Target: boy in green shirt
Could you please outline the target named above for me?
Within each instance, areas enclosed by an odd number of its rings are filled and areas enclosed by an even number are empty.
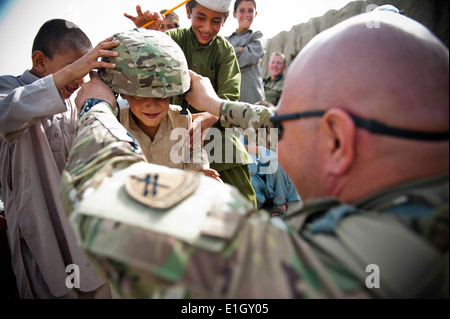
[[[231,0],[192,0],[186,4],[187,14],[192,23],[191,28],[185,29],[178,28],[166,32],[182,49],[186,57],[189,69],[210,79],[216,92],[221,98],[232,101],[238,101],[240,94],[240,88],[241,76],[238,62],[232,45],[218,34],[228,17]],[[251,176],[248,167],[251,160],[244,146],[234,134],[225,134],[225,129],[218,123],[218,118],[205,113],[194,116],[193,131],[200,125],[202,132],[214,126],[215,130],[209,132],[220,133],[220,137],[213,133],[214,139],[205,142],[205,148],[209,148],[210,166],[220,173],[220,178],[226,183],[233,185],[239,189],[241,193],[254,203],[256,208],[256,195],[251,183]],[[160,13],[147,11],[143,13],[140,6],[137,6],[137,17],[125,14],[138,28],[155,19],[155,23],[147,27],[157,31],[164,17]],[[207,143],[212,141],[222,149],[212,147]],[[190,106],[189,110],[193,113],[198,113],[195,109]],[[217,139],[222,140],[219,145]],[[174,104],[181,102],[175,100]]]

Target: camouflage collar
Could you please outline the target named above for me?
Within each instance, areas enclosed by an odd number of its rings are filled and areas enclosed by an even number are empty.
[[[283,218],[288,221],[293,227],[299,231],[308,224],[312,223],[327,212],[332,211],[331,222],[327,226],[334,225],[342,217],[360,210],[369,211],[386,211],[395,209],[395,207],[403,205],[418,205],[437,206],[449,202],[449,172],[441,175],[405,183],[383,190],[360,201],[353,205],[347,205],[334,198],[325,198],[310,200],[304,203],[302,207],[298,211]]]
[[[449,199],[449,171],[443,174],[427,178],[412,181],[396,185],[387,189],[382,190],[359,201],[354,205],[360,209],[371,210],[384,210],[388,209],[386,202],[394,205],[396,201],[401,201],[405,202],[410,201],[414,198],[416,199],[420,197],[424,202],[425,200],[431,204],[440,205],[444,201],[448,203]]]
[[[281,74],[277,76],[273,82],[277,82],[281,80],[283,78],[284,74]],[[265,82],[273,81],[272,80],[270,75],[266,80],[265,78]]]

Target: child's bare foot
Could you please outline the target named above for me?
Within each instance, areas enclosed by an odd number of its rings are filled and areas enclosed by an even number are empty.
[[[274,206],[271,213],[273,218],[274,217],[285,215],[284,214],[287,212],[288,206],[286,201],[284,204],[278,205],[274,205]]]

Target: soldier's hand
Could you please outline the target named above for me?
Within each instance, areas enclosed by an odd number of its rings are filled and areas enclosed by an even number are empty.
[[[160,25],[164,20],[164,18],[162,14],[158,12],[152,12],[148,10],[144,13],[143,13],[141,8],[138,4],[136,7],[137,16],[133,16],[126,13],[124,13],[124,16],[131,20],[135,25],[137,27],[142,27],[146,24],[151,21],[156,20],[153,24],[147,27],[147,29],[159,30],[160,26]]]
[[[209,79],[210,78],[203,77],[194,72],[190,70],[191,83],[191,87],[185,97],[189,104],[198,110],[207,112],[217,117],[220,117],[220,109],[222,101],[217,95]]]
[[[96,72],[92,71],[89,75],[90,77],[90,81],[83,84],[81,88],[78,92],[75,102],[78,110],[84,105],[87,99],[94,98],[106,101],[115,109],[116,105],[116,101],[114,93],[111,90],[100,78]]]

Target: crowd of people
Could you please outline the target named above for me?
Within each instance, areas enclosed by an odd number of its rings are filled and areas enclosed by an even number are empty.
[[[261,58],[266,52],[266,39],[260,31],[250,29],[258,11],[256,0],[235,0],[233,14],[239,26],[234,33],[225,39],[217,34],[230,15],[231,0],[191,0],[185,5],[191,27],[180,26],[177,14],[136,8],[136,15],[124,14],[137,27],[117,33],[93,47],[86,33],[64,19],[51,19],[40,28],[33,43],[32,68],[18,77],[0,76],[0,173],[4,211],[0,218],[2,234],[2,265],[11,266],[1,274],[4,298],[72,299],[147,298],[448,298],[449,130],[449,49],[427,28],[397,11],[381,10],[349,18],[312,39],[288,68],[283,53],[271,54],[268,79],[261,77]],[[376,14],[382,28],[368,28],[366,22]],[[302,202],[297,211],[288,212],[289,202]],[[69,277],[66,267],[76,265],[74,275]],[[76,92],[74,104],[68,99]]]

